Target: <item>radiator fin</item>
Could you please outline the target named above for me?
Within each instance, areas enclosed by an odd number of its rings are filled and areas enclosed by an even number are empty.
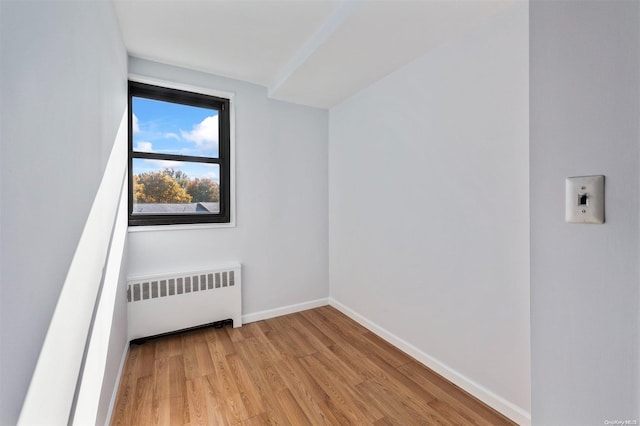
[[[231,287],[235,285],[235,275],[234,271],[225,272],[219,273],[214,273],[195,275],[191,275],[164,280],[137,282],[129,282],[127,290],[127,296],[128,302],[134,302],[163,297],[178,295],[185,293],[214,290],[227,287]]]

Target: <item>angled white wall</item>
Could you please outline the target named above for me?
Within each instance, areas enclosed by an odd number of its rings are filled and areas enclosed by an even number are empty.
[[[329,205],[330,297],[407,344],[443,374],[520,422],[527,423],[530,402],[528,178],[528,4],[519,2],[461,37],[444,44],[331,109],[329,121]]]
[[[575,2],[532,1],[530,13],[531,135],[531,312],[532,334],[532,418],[535,425],[602,425],[609,421],[640,420],[640,314],[638,233],[639,229],[639,195],[640,39],[640,5],[637,1]],[[564,181],[566,177],[604,173],[606,223],[602,225],[578,225],[564,223]]]
[[[15,424],[55,307],[104,171],[126,104],[126,54],[111,2],[4,2],[0,4],[1,88],[0,207],[1,211],[0,308],[0,378],[0,424]],[[118,365],[125,343],[126,331],[120,323],[112,332],[113,339],[120,347],[115,356]]]
[[[327,141],[328,111],[268,99],[265,87],[130,57],[130,73],[181,84],[234,93],[236,132],[236,228],[176,230],[137,231],[129,233],[129,275],[134,276],[205,269],[218,264],[239,261],[243,266],[243,312],[251,320],[258,318],[254,314],[268,310],[328,298],[327,237]]]

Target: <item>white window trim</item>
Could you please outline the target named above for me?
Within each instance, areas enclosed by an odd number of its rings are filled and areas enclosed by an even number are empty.
[[[154,78],[136,74],[129,74],[127,78],[131,81],[202,94],[229,99],[230,141],[230,219],[229,223],[176,224],[172,225],[154,225],[128,226],[128,232],[169,231],[180,230],[203,229],[228,228],[236,227],[236,161],[235,132],[235,113],[234,92],[223,91],[206,88]]]

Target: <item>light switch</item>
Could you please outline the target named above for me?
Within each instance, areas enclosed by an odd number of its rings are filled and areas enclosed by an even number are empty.
[[[596,224],[600,224],[604,223],[604,175],[572,177],[566,178],[566,222],[573,223]]]

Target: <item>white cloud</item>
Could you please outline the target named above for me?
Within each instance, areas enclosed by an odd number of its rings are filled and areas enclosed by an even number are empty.
[[[210,172],[202,175],[202,179],[203,178],[209,179],[217,183],[219,183],[219,174],[216,172]]]
[[[144,152],[153,152],[152,142],[150,142],[141,141],[136,143],[136,145],[134,149],[135,151]]]
[[[180,136],[175,133],[171,132],[170,133],[166,133],[162,136],[167,139],[172,139],[181,140]]]
[[[156,166],[159,168],[173,168],[175,169],[180,168],[184,166],[184,163],[179,161],[165,160],[144,159],[145,163],[148,163]]]
[[[132,112],[133,124],[132,122],[132,127],[133,133],[136,133],[140,131],[139,124],[137,116],[133,113]]]
[[[187,131],[181,130],[182,138],[195,143],[199,149],[210,149],[217,148],[218,144],[218,115],[207,117],[201,122],[193,126],[192,131]]]

